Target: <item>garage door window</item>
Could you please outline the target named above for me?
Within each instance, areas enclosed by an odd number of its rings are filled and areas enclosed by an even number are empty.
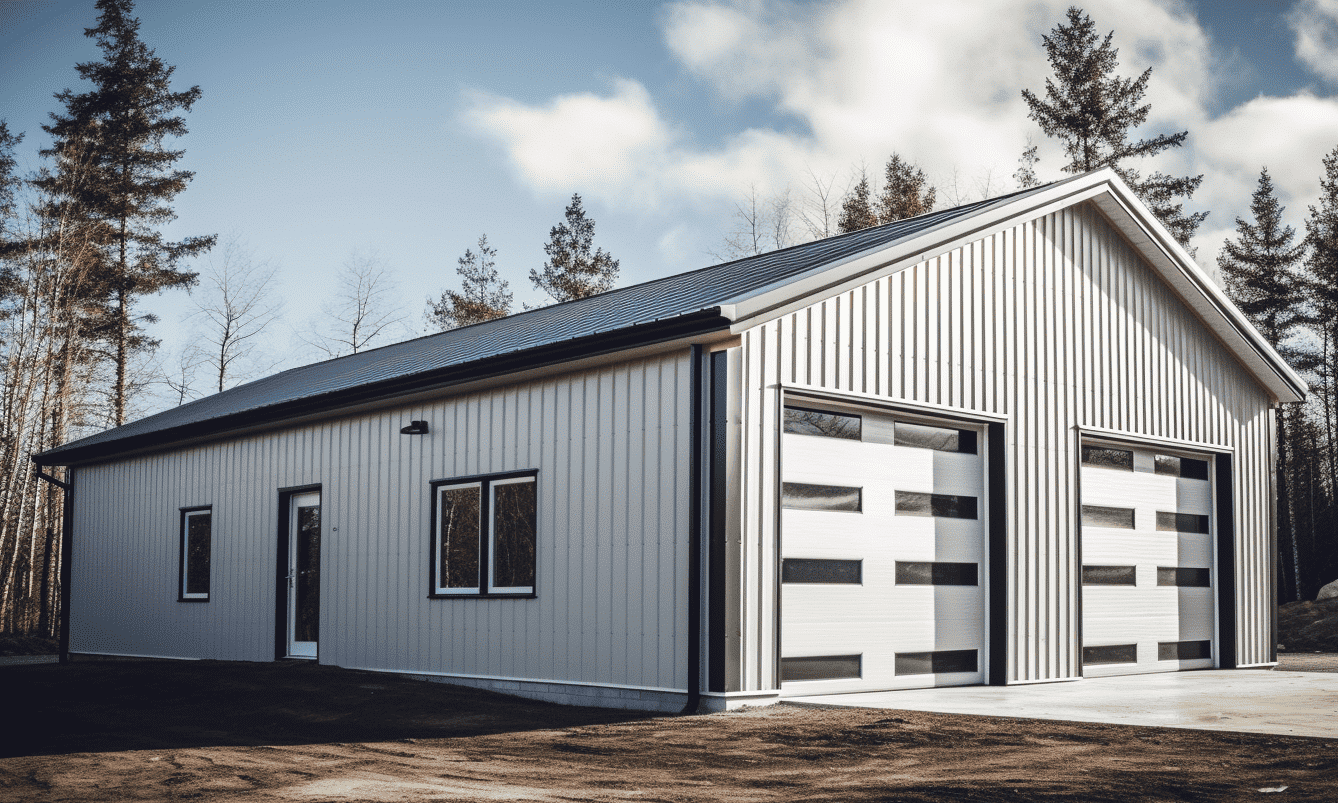
[[[1082,464],[1089,466],[1133,471],[1133,451],[1095,446],[1082,446]]]
[[[813,484],[785,482],[782,487],[782,506],[786,508],[808,510],[858,512],[862,512],[862,489],[858,487],[821,485]]]
[[[1089,505],[1082,505],[1082,526],[1101,527],[1125,529],[1135,529],[1135,513],[1134,509]]]
[[[1164,567],[1158,567],[1157,571],[1158,581],[1158,586],[1197,587],[1210,588],[1210,570],[1206,568]]]
[[[853,584],[860,584],[862,580],[862,560],[803,559],[785,558],[782,562],[782,583]]]
[[[978,586],[978,563],[926,562],[908,562],[896,561],[896,584],[903,585],[949,585]]]
[[[978,506],[977,497],[942,494],[936,494],[902,491],[895,491],[896,515],[970,519],[978,519]]]
[[[1202,460],[1157,454],[1155,458],[1155,473],[1189,479],[1208,480],[1208,464],[1207,460]]]
[[[824,680],[857,679],[862,676],[862,655],[837,655],[833,656],[792,657],[781,659],[781,682]]]
[[[1137,644],[1112,645],[1087,646],[1082,648],[1082,661],[1084,665],[1127,664],[1137,663]]]
[[[894,425],[894,445],[929,449],[948,452],[977,454],[977,435],[976,431],[940,427],[897,421]]]
[[[930,674],[978,671],[977,649],[909,653],[896,653],[894,671],[896,675]]]
[[[1186,660],[1211,659],[1211,641],[1205,640],[1192,641],[1162,642],[1158,643],[1158,660]]]
[[[1157,511],[1157,530],[1183,533],[1206,534],[1210,533],[1210,520],[1208,515],[1191,514]]]
[[[1082,569],[1082,585],[1091,585],[1136,586],[1136,566],[1084,565]]]
[[[850,414],[842,414],[787,406],[784,411],[784,433],[819,436],[860,441],[862,435],[861,416]]]

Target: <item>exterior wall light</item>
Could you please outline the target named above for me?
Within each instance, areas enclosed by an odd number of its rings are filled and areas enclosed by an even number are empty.
[[[413,435],[420,435],[427,434],[429,430],[428,422],[423,420],[415,420],[400,429],[400,434]]]

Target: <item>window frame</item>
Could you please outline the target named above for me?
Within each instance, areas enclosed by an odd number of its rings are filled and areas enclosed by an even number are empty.
[[[539,559],[539,512],[538,469],[516,471],[466,476],[429,481],[430,528],[428,542],[428,599],[535,599],[538,595]],[[492,543],[494,538],[494,520],[493,513],[494,485],[518,484],[529,481],[535,483],[535,585],[530,587],[496,587],[492,585],[494,567]],[[479,506],[478,583],[475,587],[459,588],[444,588],[438,585],[440,568],[440,540],[438,526],[441,493],[444,489],[475,487],[479,489]]]
[[[179,602],[198,603],[207,603],[211,600],[212,584],[212,550],[213,544],[212,505],[179,507],[179,552],[178,569],[179,573],[177,587]],[[192,516],[207,515],[209,519],[209,590],[202,592],[188,592],[186,586],[188,575],[188,549],[189,523]]]

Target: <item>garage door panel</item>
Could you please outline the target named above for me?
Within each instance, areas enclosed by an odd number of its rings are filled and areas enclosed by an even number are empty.
[[[1212,487],[1202,460],[1160,455],[1156,448],[1100,447],[1132,455],[1132,470],[1084,465],[1081,472],[1081,555],[1084,568],[1082,591],[1082,639],[1084,648],[1137,646],[1137,661],[1110,663],[1100,656],[1123,655],[1119,650],[1085,653],[1084,675],[1099,676],[1202,667],[1206,659],[1166,660],[1159,658],[1162,646],[1179,651],[1179,642],[1210,642],[1215,637],[1214,592],[1211,583],[1214,552],[1212,529]],[[1108,508],[1133,510],[1132,527],[1113,526],[1129,522],[1126,516]],[[1133,575],[1117,567],[1133,567]],[[1102,459],[1113,459],[1109,451]]]

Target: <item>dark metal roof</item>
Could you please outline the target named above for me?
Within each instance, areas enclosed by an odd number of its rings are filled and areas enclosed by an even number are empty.
[[[41,465],[61,465],[111,457],[132,449],[279,420],[297,415],[462,380],[464,367],[473,366],[477,376],[495,375],[553,362],[562,356],[553,347],[602,344],[603,351],[725,328],[731,323],[718,315],[720,304],[853,255],[890,245],[952,220],[968,216],[1033,189],[614,290],[585,299],[539,308],[491,321],[284,371],[63,445],[33,457]],[[601,353],[586,349],[573,356]]]

